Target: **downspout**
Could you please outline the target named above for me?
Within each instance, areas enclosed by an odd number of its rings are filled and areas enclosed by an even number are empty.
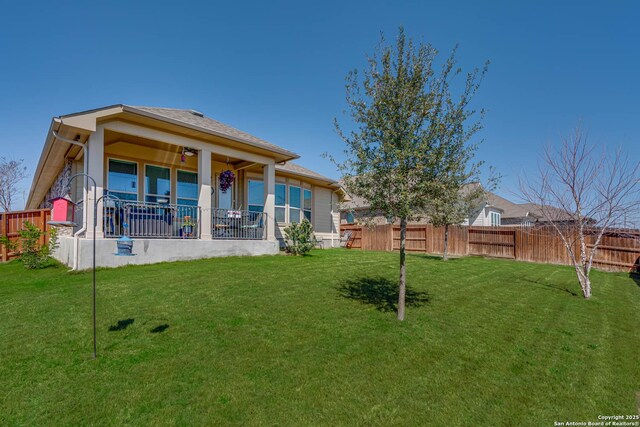
[[[72,270],[77,270],[79,263],[79,236],[86,232],[87,218],[87,202],[88,182],[88,178],[85,178],[85,184],[83,187],[83,222],[82,226],[74,235],[74,252]],[[86,143],[83,143],[65,138],[58,135],[57,132],[52,130],[52,134],[54,138],[73,145],[80,146],[83,150],[83,164],[84,172],[88,177],[88,156],[89,148]]]
[[[334,230],[335,226],[334,221],[333,206],[333,194],[334,192],[332,190],[330,197],[330,203],[331,211],[330,209],[331,219],[331,248],[334,248]]]

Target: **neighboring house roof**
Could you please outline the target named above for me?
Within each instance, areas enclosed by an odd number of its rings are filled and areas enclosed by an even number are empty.
[[[548,207],[547,212],[552,216],[554,221],[573,221],[575,220],[574,216],[570,213],[559,208],[553,207]],[[524,203],[519,205],[531,212],[533,215],[538,217],[539,221],[546,222],[547,220],[542,211],[542,206],[532,203]],[[595,222],[595,220],[591,219],[587,219],[587,222]]]
[[[338,185],[338,182],[335,180],[320,174],[295,163],[289,161],[283,164],[276,164],[276,170],[292,174],[314,179],[321,181],[324,181],[330,184]]]
[[[534,222],[545,222],[547,221],[542,212],[541,206],[531,203],[524,203],[520,204],[514,203],[492,192],[487,191],[485,198],[486,206],[502,211],[502,220],[514,219],[521,220],[525,219]],[[355,196],[350,196],[350,200],[341,205],[341,210],[346,211],[368,209],[369,205],[368,201],[363,198]],[[560,221],[574,221],[573,216],[559,208],[555,208],[551,207],[549,212],[553,212],[554,219]],[[467,191],[474,186],[480,185],[476,183],[465,185],[461,190],[463,192]],[[343,180],[338,183],[344,188]],[[483,204],[480,200],[479,206]]]
[[[350,195],[346,192],[346,188],[343,180],[339,180],[338,183],[348,197],[345,201],[340,207],[341,211],[346,211],[362,209],[369,209],[369,202],[365,199],[361,197]]]
[[[506,199],[491,192],[487,192],[486,196],[487,200],[490,205],[500,209],[503,211],[502,216],[503,219],[512,218],[524,218],[533,216],[537,217],[538,215],[532,213],[530,209],[522,205],[516,204]]]

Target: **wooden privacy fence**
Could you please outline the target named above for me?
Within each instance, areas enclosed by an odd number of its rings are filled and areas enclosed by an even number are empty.
[[[474,255],[565,265],[573,265],[560,235],[552,227],[476,227],[454,226],[449,228],[448,254],[461,256]],[[601,269],[620,271],[630,271],[637,268],[640,261],[640,230],[622,232],[612,231],[605,234],[594,257],[594,266]],[[395,251],[400,249],[400,226],[388,224],[370,227],[358,225],[341,225],[341,231],[351,230],[351,237],[346,244],[346,248],[387,251]],[[406,243],[406,251],[439,254],[443,253],[444,243],[444,228],[425,224],[407,226]],[[586,241],[589,248],[593,247],[596,235],[586,235]]]
[[[50,230],[48,222],[50,219],[51,213],[50,209],[39,209],[37,210],[31,210],[7,212],[0,212],[0,236],[6,236],[9,240],[14,242],[18,240],[18,232],[22,229],[25,222],[28,221],[36,225],[41,230],[46,232]],[[1,247],[0,256],[0,261],[5,262],[15,257],[17,254],[8,250],[8,248],[0,243]],[[39,244],[45,244],[47,241],[47,235],[43,235]]]

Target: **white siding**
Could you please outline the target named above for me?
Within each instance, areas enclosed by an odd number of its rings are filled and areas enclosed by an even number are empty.
[[[471,215],[470,220],[471,226],[483,226],[485,225],[486,217],[486,210],[484,207],[476,211]]]

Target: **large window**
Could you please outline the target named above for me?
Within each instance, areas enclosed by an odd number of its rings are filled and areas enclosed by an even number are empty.
[[[286,184],[275,184],[275,217],[276,221],[283,224],[286,220],[285,216],[286,212]]]
[[[501,224],[501,214],[497,212],[490,212],[490,220],[491,226],[500,226]]]
[[[145,202],[152,202],[164,204],[170,203],[171,191],[170,169],[151,165],[145,165]]]
[[[264,186],[262,181],[248,180],[248,210],[254,212],[264,212]]]
[[[121,160],[109,159],[108,166],[108,174],[107,178],[108,194],[123,200],[137,200],[138,196],[138,190],[137,163],[122,161]]]
[[[311,190],[305,189],[304,189],[303,193],[304,197],[303,210],[304,217],[309,221],[311,222],[312,204],[312,194]]]
[[[177,204],[182,205],[197,206],[198,202],[198,177],[197,173],[179,170],[177,172],[177,184],[176,188],[177,192]]]
[[[300,187],[293,186],[289,186],[289,222],[292,223],[300,222],[301,202],[301,191]]]

